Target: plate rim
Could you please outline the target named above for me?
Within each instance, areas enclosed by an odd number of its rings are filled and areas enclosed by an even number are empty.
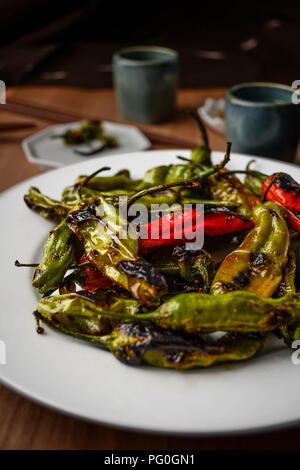
[[[84,415],[79,412],[67,410],[61,406],[57,405],[26,391],[20,387],[16,386],[10,381],[3,378],[0,370],[0,383],[17,393],[32,401],[48,408],[64,414],[68,416],[74,416],[79,419],[118,429],[155,434],[183,435],[186,436],[219,436],[258,433],[287,428],[299,425],[300,419],[290,420],[264,426],[241,427],[236,429],[226,430],[191,431],[183,430],[183,431],[167,429],[146,428],[142,426],[136,426],[119,424],[105,420],[101,420],[97,418],[93,419]],[[119,157],[126,156],[130,157],[135,154],[147,153],[146,154],[152,153],[175,152],[190,152],[190,149],[168,149],[164,150],[152,150],[147,152],[142,150],[134,152],[119,154]],[[2,196],[7,195],[21,186],[49,174],[47,173],[37,175],[26,179],[9,188],[0,194]],[[267,160],[274,162],[274,160],[261,157],[245,154],[242,156],[248,159],[253,158]],[[279,163],[295,168],[299,171],[299,166],[295,164],[278,160]],[[224,154],[222,151],[213,151],[214,156],[220,156]],[[65,167],[61,167],[50,171],[65,171]],[[81,166],[83,162],[79,162],[72,165],[72,167]],[[232,152],[240,157],[242,154]],[[95,163],[95,159],[92,161]]]
[[[209,431],[184,431],[165,429],[155,429],[145,428],[141,426],[133,426],[114,423],[104,420],[100,420],[95,418],[87,417],[80,413],[69,411],[30,394],[23,390],[19,389],[9,382],[0,377],[0,384],[6,387],[11,391],[18,394],[33,403],[44,407],[49,410],[56,412],[68,417],[72,417],[89,423],[107,427],[122,431],[141,432],[146,434],[157,435],[183,436],[186,437],[223,437],[228,436],[261,434],[267,432],[277,431],[291,429],[300,425],[300,418],[295,420],[288,420],[288,421],[272,425],[246,428],[240,428],[231,430]]]

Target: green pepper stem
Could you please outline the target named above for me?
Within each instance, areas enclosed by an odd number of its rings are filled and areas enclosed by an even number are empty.
[[[207,165],[199,164],[198,164],[194,162],[190,159],[186,157],[180,156],[175,157],[178,159],[186,162],[190,165],[196,168],[199,168],[203,170],[207,168]]]
[[[15,262],[15,266],[18,267],[34,267],[34,268],[39,266],[39,263],[20,263],[17,259]],[[69,269],[73,269],[87,265],[88,265],[91,263],[88,261],[80,263],[77,264],[71,265],[70,265]]]
[[[20,263],[17,259],[15,262],[15,266],[18,267],[34,267],[34,268],[38,266],[39,265],[38,263],[34,263],[30,264]]]
[[[199,187],[201,182],[213,174],[219,172],[227,164],[230,159],[231,142],[227,142],[226,152],[224,159],[220,163],[215,166],[204,171],[198,178],[190,180],[179,182],[158,185],[151,188],[148,188],[140,191],[131,197],[127,203],[128,208],[139,199],[146,195],[174,187],[179,187],[177,186],[186,187]]]
[[[81,186],[85,186],[90,180],[98,174],[102,172],[107,171],[111,169],[111,167],[105,166],[107,167],[102,167],[98,169],[91,174],[87,176],[81,185]]]
[[[246,170],[249,170],[252,163],[255,163],[256,160],[255,159],[251,159],[246,166]]]
[[[201,136],[203,140],[205,147],[209,148],[208,136],[207,135],[205,127],[202,122],[199,116],[196,112],[192,110],[188,110],[188,113],[196,122],[200,131]]]
[[[222,177],[226,177],[232,174],[247,174],[256,177],[261,177],[266,178],[269,176],[261,172],[254,170],[231,170],[224,173],[221,175],[218,176]]]
[[[128,208],[129,207],[139,199],[146,195],[150,194],[174,187],[179,187],[177,186],[186,187],[199,187],[200,185],[199,183],[194,180],[187,180],[187,181],[171,183],[167,184],[163,184],[151,187],[140,191],[131,197],[127,203]]]
[[[80,200],[82,200],[81,189],[85,186],[86,186],[89,181],[98,174],[102,172],[107,171],[111,169],[111,167],[105,166],[107,167],[102,167],[98,169],[94,172],[86,177],[81,184],[80,183],[77,189],[78,195]]]

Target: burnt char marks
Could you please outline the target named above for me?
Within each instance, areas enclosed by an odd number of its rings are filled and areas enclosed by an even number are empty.
[[[278,213],[274,210],[273,209],[269,209],[269,213],[274,219],[278,219],[280,217]]]
[[[267,260],[267,258],[265,254],[261,252],[255,252],[250,254],[250,266],[260,266],[265,264]]]
[[[200,255],[201,253],[206,254],[207,254],[204,250],[200,249],[201,250],[186,250],[184,246],[175,246],[172,253],[172,256],[176,257],[176,259],[180,262],[184,263],[192,259],[196,256]]]
[[[233,279],[235,284],[242,288],[246,286],[249,282],[248,278],[247,277],[243,272],[239,272],[238,276],[234,277],[234,279]]]
[[[239,205],[224,206],[217,204],[205,204],[204,202],[204,211],[205,213],[214,212],[223,212],[234,213],[234,215],[238,215],[237,214],[236,212],[239,206]]]
[[[229,282],[224,282],[223,281],[222,286],[226,292],[228,292],[235,291],[240,289],[240,287],[233,283]]]
[[[96,211],[97,203],[95,202],[90,203],[92,204],[85,204],[81,206],[78,210],[72,212],[71,211],[67,217],[67,224],[74,224],[79,225],[89,220],[92,220],[101,221],[101,218],[97,215]]]
[[[184,361],[185,354],[194,352],[207,353],[216,353],[220,350],[217,345],[208,345],[199,337],[195,335],[186,336],[158,329],[151,329],[140,325],[128,324],[121,324],[118,330],[119,334],[128,338],[128,342],[126,346],[118,346],[116,354],[120,361],[129,365],[139,365],[143,362],[143,358],[146,351],[151,350],[158,350],[163,352],[165,360],[170,363],[179,364]]]
[[[53,207],[49,207],[43,206],[34,202],[28,195],[24,195],[24,201],[29,209],[30,209],[40,214],[44,214],[47,218],[56,222],[59,222],[64,214],[63,211],[59,211],[59,210]]]
[[[129,277],[130,277],[142,280],[151,285],[158,287],[163,287],[166,283],[164,278],[161,273],[154,268],[150,263],[143,259],[140,258],[135,261],[128,260],[120,261],[117,266]]]
[[[276,298],[279,298],[285,295],[287,295],[287,286],[285,280],[282,280],[280,283],[273,296]]]
[[[288,174],[284,173],[278,173],[275,181],[278,185],[279,187],[285,191],[293,191],[299,194],[300,194],[300,187],[298,183]]]

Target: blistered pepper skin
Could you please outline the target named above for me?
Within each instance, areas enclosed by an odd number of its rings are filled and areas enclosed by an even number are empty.
[[[31,186],[28,191],[28,193],[24,196],[24,200],[28,208],[29,208],[43,217],[47,219],[52,220],[58,223],[63,220],[66,216],[71,207],[67,204],[63,202],[58,201],[51,198],[42,194],[38,188]]]
[[[300,210],[300,186],[290,175],[281,172],[273,174],[266,178],[263,183],[261,189],[261,197],[263,197],[266,190],[269,189],[266,195],[266,199],[277,202],[278,204],[295,213],[298,213]],[[269,187],[270,183],[272,185]]]
[[[272,202],[266,202],[255,207],[253,211],[253,217],[255,226],[248,234],[239,247],[227,256],[221,264],[211,285],[211,294],[223,294],[229,291],[242,289],[264,297],[271,297],[280,284],[285,266],[287,262],[287,258],[289,246],[289,231],[279,206]]]
[[[70,308],[65,309],[62,305],[62,310],[55,313],[45,311],[38,313],[39,318],[49,325],[61,332],[74,337],[100,346],[110,351],[119,360],[127,365],[135,366],[145,364],[162,368],[173,368],[179,370],[185,370],[200,367],[207,367],[215,364],[227,362],[234,362],[248,359],[258,352],[262,347],[263,337],[259,336],[235,335],[228,334],[212,343],[208,342],[196,335],[184,335],[151,327],[129,323],[118,324],[111,326],[99,315],[91,313],[88,308],[78,311],[76,307],[72,309],[72,313],[68,313]],[[117,310],[121,305],[116,305]]]
[[[145,260],[138,255],[138,240],[126,231],[126,222],[122,215],[101,197],[89,204],[85,203],[70,212],[67,218],[68,227],[78,238],[83,247],[86,256],[93,266],[114,282],[130,292],[135,299],[139,300],[142,304],[152,306],[159,304],[161,296],[167,292],[167,285],[163,276]]]
[[[260,199],[251,192],[235,175],[231,174],[226,177],[226,170],[222,170],[219,175],[213,175],[208,178],[207,182],[209,187],[210,193],[212,198],[216,200],[220,200],[224,199],[231,202],[235,203],[239,205],[238,212],[242,215],[249,218],[252,216],[252,210],[256,205],[260,203]]]
[[[43,250],[43,260],[34,271],[32,282],[33,287],[37,288],[41,294],[46,294],[50,291],[58,288],[69,266],[75,262],[75,254],[74,245],[72,241],[72,233],[67,226],[65,219],[55,228],[51,232]]]
[[[190,293],[177,295],[168,300],[155,310],[149,313],[137,313],[136,311],[124,312],[99,309],[97,305],[77,294],[67,294],[63,296],[54,296],[41,299],[37,309],[42,316],[49,319],[60,313],[77,314],[81,312],[89,312],[90,316],[97,315],[112,320],[123,322],[133,322],[139,324],[154,325],[166,330],[183,331],[190,334],[199,333],[208,333],[216,331],[222,331],[242,333],[254,333],[272,331],[285,323],[293,325],[299,323],[300,317],[300,294],[274,299],[263,298],[251,293],[242,291],[236,291],[225,294],[214,295],[199,293]]]

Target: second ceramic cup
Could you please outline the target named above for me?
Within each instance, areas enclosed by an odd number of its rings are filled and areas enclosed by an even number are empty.
[[[274,83],[257,82],[235,85],[227,91],[225,105],[225,112],[227,139],[232,142],[232,151],[248,154],[264,156],[289,161],[293,161],[300,135],[300,105],[293,103],[292,97],[295,90],[288,86]]]
[[[132,47],[120,50],[113,55],[113,77],[117,98],[120,115],[125,119],[145,123],[159,123],[168,120],[172,115],[175,109],[179,70],[178,61],[178,55],[176,51],[171,49],[153,46],[140,46],[138,47]]]

